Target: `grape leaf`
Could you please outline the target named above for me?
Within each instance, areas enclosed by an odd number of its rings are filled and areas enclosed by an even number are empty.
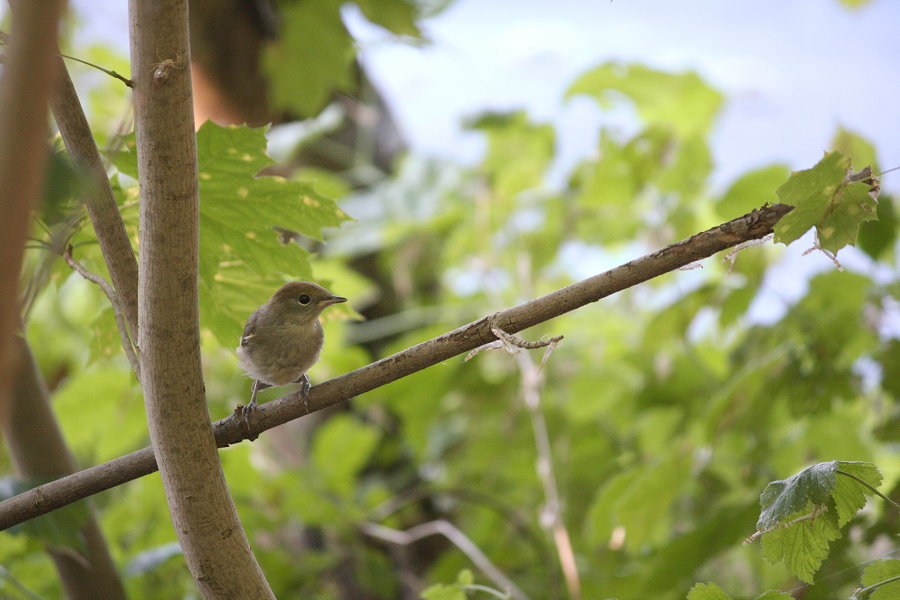
[[[776,192],[783,203],[796,207],[775,226],[775,241],[787,244],[797,239],[812,227],[816,227],[819,244],[824,249],[835,252],[847,245],[855,245],[860,225],[864,222],[877,219],[876,213],[878,188],[876,178],[871,183],[854,180],[849,158],[838,152],[830,152],[812,168],[794,173]]]
[[[827,556],[829,543],[840,536],[840,528],[866,503],[866,496],[872,493],[862,482],[874,488],[881,483],[881,473],[870,463],[847,461],[832,461],[813,465],[786,479],[771,482],[761,494],[760,501],[762,509],[756,528],[763,534],[763,555],[771,562],[783,561],[790,570],[804,581],[811,582],[816,570]]]
[[[202,324],[210,329],[225,345],[236,341],[247,316],[286,280],[310,278],[311,272],[306,250],[295,244],[283,242],[273,227],[296,231],[315,239],[322,239],[322,228],[336,226],[349,218],[332,200],[316,192],[309,184],[272,176],[257,176],[260,171],[275,162],[266,153],[265,130],[245,127],[222,127],[207,121],[197,133],[200,204],[200,283]],[[125,141],[125,148],[115,156],[115,164],[121,172],[137,178],[135,139],[131,137]]]

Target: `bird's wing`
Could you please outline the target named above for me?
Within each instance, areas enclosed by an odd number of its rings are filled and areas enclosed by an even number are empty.
[[[254,333],[258,319],[259,311],[255,311],[249,318],[244,328],[240,342],[240,347],[246,347],[254,336]]]

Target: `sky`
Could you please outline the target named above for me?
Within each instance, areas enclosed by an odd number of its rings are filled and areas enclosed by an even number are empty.
[[[774,162],[785,162],[797,170],[817,163],[839,125],[857,132],[875,142],[883,168],[900,165],[900,35],[900,1],[876,0],[863,10],[848,11],[836,0],[678,0],[556,0],[552,2],[533,0],[457,0],[442,15],[423,24],[431,43],[424,48],[398,44],[376,27],[364,24],[356,11],[349,11],[351,28],[361,41],[362,58],[393,109],[415,149],[468,161],[479,146],[475,136],[461,131],[460,120],[484,110],[526,109],[536,118],[553,122],[561,128],[560,152],[571,158],[591,151],[602,117],[587,98],[564,101],[565,88],[581,73],[606,61],[640,62],[656,68],[675,71],[694,70],[729,98],[712,139],[717,168],[715,180],[724,183],[750,168]]]
[[[429,44],[416,46],[399,42],[391,34],[366,22],[352,3],[345,5],[346,21],[359,41],[360,57],[388,101],[414,151],[476,163],[483,147],[478,135],[462,130],[462,120],[484,111],[526,109],[534,118],[558,125],[560,162],[570,165],[593,150],[599,125],[622,117],[621,113],[602,115],[588,98],[563,99],[566,88],[579,74],[606,61],[640,62],[655,68],[675,71],[694,70],[727,96],[728,101],[713,133],[712,144],[717,167],[712,180],[721,186],[750,168],[781,161],[798,170],[817,163],[839,125],[850,129],[875,142],[883,169],[900,165],[900,63],[900,1],[874,0],[863,9],[849,11],[837,0],[553,0],[455,0],[444,12],[421,23]],[[80,17],[76,44],[109,43],[127,54],[127,1],[72,0],[71,6]]]

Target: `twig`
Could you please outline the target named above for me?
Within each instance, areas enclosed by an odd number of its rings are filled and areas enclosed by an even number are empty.
[[[141,378],[140,371],[140,364],[130,337],[121,306],[115,291],[105,279],[89,271],[71,255],[72,248],[70,244],[63,252],[63,257],[70,266],[86,279],[98,285],[108,298],[112,307],[115,320],[123,348],[139,382]]]
[[[802,257],[816,251],[819,251],[832,261],[838,271],[844,271],[844,268],[834,253],[822,247],[816,236],[816,239],[813,246],[802,253]]]
[[[828,511],[828,506],[820,506],[816,505],[812,512],[808,514],[784,523],[780,523],[764,530],[757,531],[753,534],[744,540],[743,544],[746,545],[751,543],[763,535],[779,529],[785,529],[802,522],[814,520],[820,516],[823,513]]]
[[[363,523],[360,528],[362,532],[370,536],[393,544],[407,546],[423,538],[435,535],[443,535],[471,560],[474,565],[478,568],[496,585],[508,591],[511,597],[517,600],[529,600],[528,596],[494,564],[490,560],[472,540],[450,522],[442,519],[421,524],[404,531],[394,529],[375,523]]]
[[[72,56],[60,53],[58,56],[81,63],[94,68],[102,72],[123,82],[128,88],[133,88],[134,83],[132,80],[125,77],[115,71],[106,69],[100,66],[85,60]]]
[[[493,314],[313,387],[309,391],[308,407],[310,412],[321,410],[447,360],[489,342],[495,335],[489,330],[492,325],[500,325],[505,331],[514,333],[556,317],[653,278],[751,239],[758,239],[772,232],[774,225],[794,207],[775,203],[610,270],[515,307]],[[157,469],[153,451],[150,447],[42,485],[0,502],[0,530],[153,472]],[[254,416],[254,432],[258,433],[304,416],[308,409],[298,394],[289,394],[259,406]],[[245,440],[246,432],[240,420],[228,417],[213,424],[218,447],[224,447]]]
[[[727,274],[730,274],[733,269],[738,254],[743,250],[747,248],[761,245],[767,242],[773,238],[773,234],[769,234],[760,239],[752,240],[739,244],[729,251],[722,259],[723,262],[729,262]]]
[[[481,352],[487,350],[505,348],[512,354],[518,353],[518,349],[535,349],[544,347],[548,347],[548,352],[552,351],[564,337],[562,335],[536,341],[527,341],[520,337],[506,332],[500,328],[495,326],[491,326],[491,331],[498,339],[478,347],[469,352],[463,360],[468,361]]]

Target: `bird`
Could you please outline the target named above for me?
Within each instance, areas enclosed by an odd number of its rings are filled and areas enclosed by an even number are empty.
[[[296,281],[285,284],[274,293],[270,299],[251,314],[245,326],[236,351],[242,370],[254,380],[249,404],[241,409],[245,426],[250,431],[249,415],[257,404],[256,399],[258,391],[270,387],[298,383],[302,385],[300,392],[304,403],[308,408],[308,393],[311,386],[307,372],[318,360],[324,343],[324,332],[318,318],[324,309],[335,304],[346,302],[347,298],[336,296],[318,284],[304,281]]]

